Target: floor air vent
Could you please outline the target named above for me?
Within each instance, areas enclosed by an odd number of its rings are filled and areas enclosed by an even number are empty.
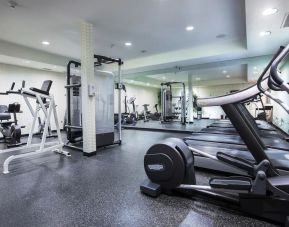
[[[281,28],[289,28],[289,13],[286,13],[284,20],[282,24]]]

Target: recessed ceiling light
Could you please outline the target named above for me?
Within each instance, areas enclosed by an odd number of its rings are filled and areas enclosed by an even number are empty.
[[[151,85],[149,84],[151,83],[146,83],[147,86]]]
[[[25,60],[24,63],[28,64],[31,63],[29,60]]]
[[[223,70],[222,73],[225,74],[228,72],[225,70]]]
[[[196,78],[197,81],[201,81],[200,80],[199,76],[198,78]]]
[[[220,39],[223,38],[224,38],[228,35],[224,34],[220,34],[216,35],[216,38]]]
[[[51,44],[50,43],[49,41],[42,41],[42,44],[47,46]]]
[[[191,31],[195,29],[194,28],[193,26],[187,26],[186,29],[187,31]]]
[[[268,8],[261,13],[265,16],[272,15],[278,12],[278,9],[274,8]]]
[[[254,66],[254,70],[257,70],[257,68],[258,67]]]
[[[125,46],[131,46],[133,44],[131,42],[127,42],[126,41]]]
[[[230,75],[226,75],[226,78],[230,78]]]
[[[57,68],[56,64],[55,66],[54,64],[53,68]]]
[[[263,31],[258,34],[262,37],[271,35],[271,31]]]
[[[161,78],[164,80],[167,78],[164,76]]]

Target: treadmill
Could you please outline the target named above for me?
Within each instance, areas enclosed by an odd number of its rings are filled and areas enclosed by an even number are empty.
[[[198,105],[202,107],[207,106],[221,106],[231,121],[237,131],[241,136],[237,139],[244,142],[241,144],[236,142],[227,144],[223,142],[228,135],[223,135],[218,137],[215,142],[207,139],[211,134],[204,134],[199,135],[198,139],[194,140],[186,138],[183,140],[190,146],[196,147],[202,151],[216,156],[220,154],[230,155],[236,157],[246,158],[249,162],[253,162],[257,159],[248,151],[257,150],[263,150],[259,153],[265,152],[272,162],[275,167],[285,174],[289,174],[289,153],[284,149],[268,147],[263,141],[257,131],[246,114],[240,110],[240,103],[245,101],[253,97],[260,92],[257,84],[244,90],[238,92],[223,96],[201,99],[198,100]],[[202,155],[196,154],[195,157],[195,166],[198,167],[225,172],[240,174],[239,170],[236,172],[231,166],[225,165],[216,160],[209,159]],[[260,78],[263,78],[266,73],[269,69],[274,60],[278,58],[279,54],[284,52],[282,47],[280,48],[263,72]],[[272,79],[268,76],[260,81],[260,85],[268,91]],[[235,136],[234,135],[227,138],[233,141]],[[289,44],[285,49],[285,51],[289,52]],[[201,136],[204,137],[203,141],[200,140]],[[280,101],[274,99],[276,102]],[[275,143],[278,145],[279,141]],[[289,108],[287,112],[289,113]]]
[[[256,133],[262,142],[269,148],[278,149],[282,150],[289,151],[289,142],[283,139],[281,135],[277,134],[276,133],[274,137],[273,135],[275,134],[269,134],[266,136],[261,136],[260,130],[255,126],[255,121],[254,121],[249,117],[247,113],[243,111],[244,106],[240,103],[235,103],[236,110],[244,115],[249,122],[256,132]],[[217,143],[226,143],[233,144],[244,145],[244,141],[242,139],[237,133],[237,131],[236,130],[236,134],[231,134],[211,133],[210,131],[206,132],[193,133],[192,136],[187,137],[184,139],[188,140],[209,141]]]

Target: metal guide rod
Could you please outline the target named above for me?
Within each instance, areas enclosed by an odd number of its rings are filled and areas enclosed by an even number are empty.
[[[121,143],[122,137],[122,128],[121,119],[122,121],[121,116],[121,88],[122,87],[118,87],[118,123],[119,139],[119,143]],[[119,86],[121,86],[121,81],[122,83],[121,76],[121,63],[122,65],[121,60],[118,65],[118,82]]]

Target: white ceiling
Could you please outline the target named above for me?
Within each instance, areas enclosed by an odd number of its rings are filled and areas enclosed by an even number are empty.
[[[7,0],[1,0],[0,5],[0,39],[61,55],[76,58],[80,58],[80,24],[82,20],[86,20],[94,24],[95,36],[95,53],[129,59],[143,56],[141,49],[148,52],[144,55],[149,55],[186,48],[216,42],[216,36],[220,34],[226,34],[225,40],[245,40],[245,10],[244,1],[220,0],[200,0],[196,1],[188,0],[123,0],[119,1],[111,0],[100,1],[82,0],[14,0],[20,4],[14,9],[9,8]],[[47,47],[41,45],[42,39],[51,41],[51,46]],[[193,25],[196,29],[191,32],[185,31],[186,25]],[[133,47],[127,47],[123,45],[127,41],[132,41]],[[111,48],[111,44],[116,45]]]
[[[80,23],[84,20],[91,22],[94,26],[95,53],[125,59],[123,75],[127,78],[139,77],[144,71],[147,77],[141,79],[145,81],[150,79],[152,83],[163,77],[163,71],[167,72],[169,77],[173,77],[174,66],[185,68],[189,66],[214,63],[221,61],[272,54],[281,45],[289,44],[289,28],[281,28],[284,17],[289,10],[289,0],[153,0],[107,0],[103,1],[79,0],[15,0],[19,5],[14,9],[10,8],[7,0],[0,0],[0,62],[22,65],[26,67],[44,68],[45,65],[53,70],[55,65],[58,70],[63,70],[65,66],[64,59],[59,56],[80,59]],[[213,70],[219,70],[217,65],[207,72],[201,71],[204,79],[218,80],[219,74]],[[278,8],[278,13],[267,17],[262,16],[263,10],[269,7]],[[247,80],[250,80],[254,63],[247,62]],[[272,35],[265,37],[260,37],[259,32],[271,30]],[[231,70],[237,73],[243,63],[235,64]],[[188,32],[184,29],[188,24],[195,27],[194,31]],[[44,46],[40,43],[45,39],[51,42],[51,46]],[[131,47],[123,46],[126,41],[133,42]],[[221,34],[226,34],[224,38],[215,38]],[[188,70],[184,69],[183,75],[187,75]],[[232,80],[235,78],[235,74],[231,72]],[[59,66],[55,60],[59,58]],[[29,66],[24,60],[30,61]],[[141,53],[144,49],[147,53]],[[11,47],[15,44],[15,48]]]
[[[214,80],[223,79],[229,79],[240,78],[246,80],[246,65],[233,65],[235,66],[218,67],[214,68],[200,69],[187,72],[188,71],[184,71],[176,73],[169,73],[153,75],[148,76],[148,78],[151,78],[157,80],[161,83],[165,81],[174,81],[187,82],[188,80],[188,75],[189,75],[194,79],[192,80],[200,81],[200,80],[204,81],[211,80],[213,76]]]
[[[0,62],[4,64],[10,64],[18,66],[22,66],[24,67],[31,68],[32,65],[34,69],[39,69],[48,71],[61,72],[61,73],[66,72],[66,68],[62,66],[53,65],[40,62],[32,61],[31,60],[8,56],[0,55]]]

